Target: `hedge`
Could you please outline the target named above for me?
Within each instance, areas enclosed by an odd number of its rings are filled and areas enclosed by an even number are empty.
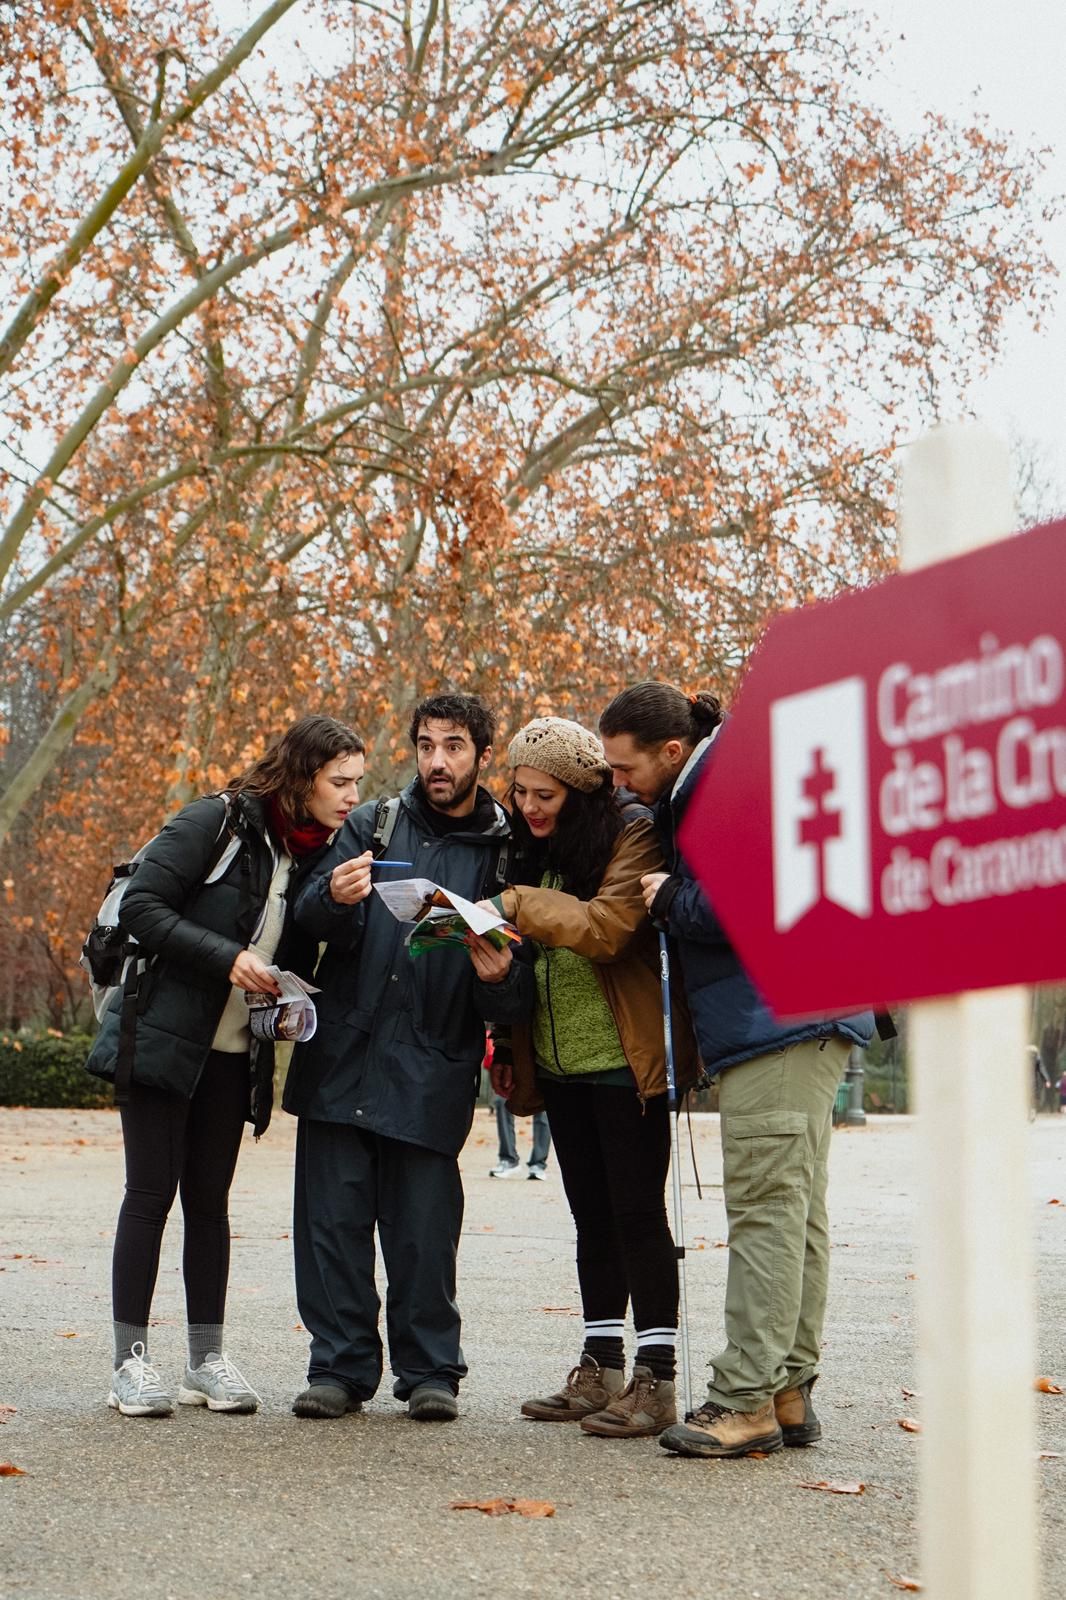
[[[15,1035],[0,1033],[0,1105],[54,1108],[92,1108],[112,1105],[113,1099],[111,1085],[88,1074],[83,1067],[91,1044],[89,1036],[82,1034],[32,1033],[22,1029]]]

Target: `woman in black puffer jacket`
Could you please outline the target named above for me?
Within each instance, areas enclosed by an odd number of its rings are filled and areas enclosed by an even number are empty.
[[[184,1224],[183,1268],[189,1329],[189,1360],[178,1401],[226,1411],[255,1411],[258,1398],[223,1351],[222,1335],[229,1262],[228,1196],[245,1121],[252,1121],[257,1137],[269,1123],[273,1080],[273,1043],[250,1036],[245,992],[277,993],[270,965],[311,976],[317,948],[295,929],[290,912],[295,888],[356,802],[365,764],[363,742],[353,730],[325,716],[300,718],[225,794],[198,799],[178,813],[150,844],[120,904],[119,923],[153,959],[139,985],[131,1083],[120,1107],[126,1160],[126,1190],[118,1221],[113,1258],[114,1373],[108,1403],[126,1415],[169,1415],[174,1408],[147,1356],[147,1328],[165,1222],[180,1187]],[[120,994],[105,1017],[86,1066],[97,1076],[114,1079],[119,1058]]]

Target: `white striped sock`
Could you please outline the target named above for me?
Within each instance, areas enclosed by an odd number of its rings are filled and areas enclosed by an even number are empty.
[[[677,1338],[677,1327],[656,1328],[637,1330],[636,1335],[636,1345],[638,1351],[648,1346],[667,1346],[671,1348],[676,1348]]]
[[[590,1338],[599,1339],[623,1339],[624,1333],[624,1319],[598,1321],[585,1321],[584,1328],[586,1340]]]

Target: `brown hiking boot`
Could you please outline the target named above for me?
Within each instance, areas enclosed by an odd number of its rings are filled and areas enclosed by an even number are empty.
[[[583,1419],[581,1423],[582,1430],[601,1437],[620,1438],[639,1438],[656,1436],[677,1421],[674,1383],[668,1380],[656,1379],[650,1369],[636,1364],[630,1384],[604,1409]]]
[[[817,1376],[800,1385],[780,1392],[774,1398],[775,1415],[782,1432],[783,1444],[787,1447],[802,1447],[812,1444],[821,1438],[821,1425],[812,1407],[810,1395]]]
[[[754,1412],[733,1411],[710,1401],[705,1402],[685,1423],[674,1425],[660,1435],[659,1442],[664,1448],[683,1455],[699,1457],[739,1457],[755,1451],[770,1453],[782,1448],[782,1432],[775,1418],[774,1405],[772,1400]]]
[[[528,1400],[521,1405],[521,1413],[528,1418],[546,1421],[577,1421],[602,1410],[620,1395],[625,1386],[624,1374],[613,1369],[601,1367],[588,1353],[582,1355],[579,1365],[570,1372],[563,1390],[545,1398]]]

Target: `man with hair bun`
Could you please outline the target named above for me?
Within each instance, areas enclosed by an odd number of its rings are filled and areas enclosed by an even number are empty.
[[[668,932],[677,950],[703,1063],[719,1079],[724,1197],[729,1224],[729,1259],[725,1306],[726,1347],[714,1358],[707,1399],[689,1419],[665,1429],[658,1442],[673,1453],[698,1457],[729,1457],[809,1445],[822,1435],[810,1398],[818,1372],[828,1279],[827,1169],[833,1103],[852,1045],[866,1046],[875,1030],[872,1013],[791,1023],[775,1019],[747,975],[676,842],[681,820],[710,758],[723,719],[719,700],[711,693],[686,694],[672,685],[647,680],[621,692],[605,710],[598,725],[615,783],[652,807],[667,869],[642,877],[646,905],[657,924]]]

